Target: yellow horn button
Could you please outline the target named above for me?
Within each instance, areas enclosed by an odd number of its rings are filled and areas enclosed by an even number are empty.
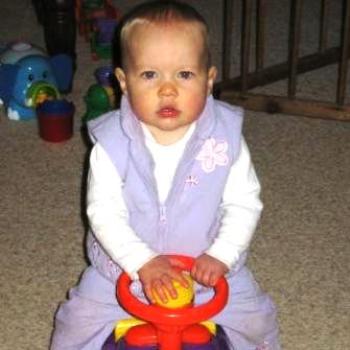
[[[184,307],[190,305],[192,302],[194,297],[193,282],[192,278],[188,275],[184,273],[184,277],[187,279],[189,286],[188,288],[183,287],[179,282],[175,281],[174,280],[173,284],[177,292],[177,297],[178,298],[174,299],[169,295],[167,295],[168,301],[167,303],[163,303],[158,297],[155,293],[155,304],[166,308],[174,309]]]

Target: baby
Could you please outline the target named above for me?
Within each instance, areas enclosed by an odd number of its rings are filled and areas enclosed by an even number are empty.
[[[84,272],[78,285],[70,291],[69,300],[60,307],[57,314],[51,349],[100,350],[118,320],[129,317],[115,299],[115,282],[123,270],[135,281],[132,286],[134,294],[152,301],[159,297],[164,303],[177,296],[172,282],[176,281],[186,287],[188,282],[177,268],[182,264],[168,254],[180,254],[194,257],[194,264],[190,274],[198,284],[196,288],[196,303],[207,301],[212,295],[212,288],[220,277],[225,276],[230,286],[228,305],[213,319],[223,329],[232,350],[279,350],[275,307],[269,297],[261,291],[245,264],[247,251],[260,216],[262,205],[259,198],[260,188],[242,132],[242,109],[213,99],[211,94],[217,71],[211,64],[208,28],[203,18],[189,5],[173,1],[151,1],[136,7],[123,20],[120,33],[121,63],[114,71],[123,93],[120,110],[111,112],[90,122],[89,131],[94,144],[90,157],[90,168],[88,180],[87,211],[91,229],[88,235],[88,254],[91,264]]]

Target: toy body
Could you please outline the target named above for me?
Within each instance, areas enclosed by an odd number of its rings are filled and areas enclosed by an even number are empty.
[[[92,59],[97,60],[98,58],[109,59],[112,57],[112,41],[115,29],[117,25],[117,21],[115,19],[103,18],[99,18],[94,21],[92,28],[91,43]]]
[[[37,113],[39,129],[39,133],[40,137],[46,141],[51,142],[60,142],[65,141],[72,137],[73,131],[73,116],[75,109],[73,103],[61,99],[59,100],[47,100],[40,105],[37,109]]]
[[[86,112],[83,117],[83,122],[85,123],[100,116],[101,115],[115,108],[116,98],[112,83],[113,70],[112,67],[105,66],[98,68],[95,72],[95,76],[98,83],[93,84],[89,87],[85,96],[84,95],[84,100],[86,107]]]
[[[76,0],[75,10],[76,14],[76,18],[79,30],[80,35],[83,35],[87,41],[90,40],[91,31],[93,27],[93,22],[97,19],[103,18],[107,19],[117,19],[120,15],[118,10],[114,6],[112,0]]]
[[[225,306],[228,296],[228,286],[225,279],[222,277],[214,288],[215,292],[213,299],[201,305],[195,306],[188,304],[188,292],[185,296],[185,305],[179,308],[167,308],[163,306],[151,305],[144,304],[133,296],[129,289],[131,282],[130,278],[126,274],[122,274],[117,283],[117,297],[121,305],[131,314],[139,319],[130,322],[135,324],[128,329],[122,332],[124,335],[113,348],[113,339],[108,339],[102,350],[159,350],[224,350],[229,349],[228,345],[225,341],[224,335],[220,334],[220,337],[214,337],[215,331],[215,326],[207,325],[205,321],[216,314]],[[194,259],[186,257],[175,257],[181,260],[185,265],[186,270],[190,270]],[[116,334],[116,338],[120,339],[120,335]],[[118,333],[118,324],[115,332]]]
[[[69,88],[73,74],[72,60],[69,56],[61,54],[53,57],[48,57],[42,50],[27,43],[17,43],[8,47],[0,56],[0,98],[6,109],[9,118],[15,120],[26,120],[36,118],[36,107],[45,100],[51,100],[59,98],[60,94],[59,91],[65,91]]]

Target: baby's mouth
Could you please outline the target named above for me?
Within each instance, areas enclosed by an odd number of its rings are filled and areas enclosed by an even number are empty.
[[[167,118],[173,118],[177,117],[180,113],[180,111],[175,108],[171,107],[163,107],[157,111],[157,113],[160,117]]]

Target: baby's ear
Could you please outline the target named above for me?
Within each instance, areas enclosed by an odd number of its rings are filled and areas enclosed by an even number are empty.
[[[215,66],[211,66],[208,71],[207,89],[207,95],[210,95],[212,92],[215,80],[216,80],[217,74],[217,68]]]
[[[116,77],[119,83],[121,89],[124,95],[127,95],[127,91],[126,76],[124,72],[120,67],[116,68],[114,74],[115,72],[115,77]]]

